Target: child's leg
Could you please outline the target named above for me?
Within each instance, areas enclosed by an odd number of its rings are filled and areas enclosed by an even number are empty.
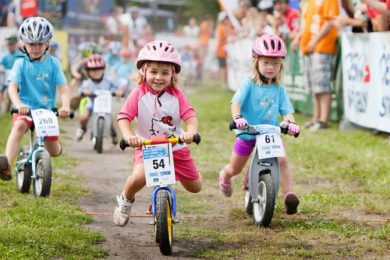
[[[83,109],[85,110],[81,113],[80,118],[80,126],[81,128],[86,130],[89,119],[91,114],[89,110],[87,109]]]
[[[20,142],[22,138],[26,132],[28,128],[28,125],[22,120],[16,120],[14,123],[7,141],[5,152],[6,157],[7,156],[9,165],[12,165],[17,153],[19,148]]]
[[[278,159],[280,170],[280,183],[281,191],[285,194],[289,192],[293,192],[293,178],[291,168],[289,163],[287,157],[279,157]]]
[[[134,199],[136,193],[145,187],[146,183],[144,171],[144,164],[135,164],[133,168],[133,170],[132,175],[129,176],[126,182],[124,187],[123,194],[125,197],[125,199],[130,200],[130,201]]]
[[[194,193],[199,193],[202,187],[202,178],[200,174],[199,177],[199,178],[195,180],[191,181],[183,180],[180,181],[184,188],[188,191]]]
[[[114,213],[114,223],[119,226],[123,227],[127,224],[129,220],[132,207],[134,200],[135,194],[139,191],[144,187],[146,183],[144,173],[144,164],[135,164],[134,166],[132,175],[128,177],[128,178],[125,184],[124,189],[121,195],[117,197],[116,202],[117,200],[116,207]]]
[[[299,204],[299,200],[297,196],[293,191],[293,178],[291,169],[290,165],[286,156],[284,157],[280,157],[278,158],[280,170],[280,183],[281,189],[284,195],[284,202],[287,214],[293,214],[297,213],[297,208]]]
[[[62,150],[62,148],[61,144],[59,140],[45,140],[45,146],[51,157],[57,157],[61,154]]]
[[[20,142],[28,127],[27,123],[22,120],[16,120],[14,123],[7,141],[5,152],[5,156],[0,156],[0,178],[7,181],[12,179],[12,171],[11,169],[15,158],[19,148]]]

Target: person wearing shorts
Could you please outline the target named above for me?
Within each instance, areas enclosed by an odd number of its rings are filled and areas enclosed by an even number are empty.
[[[327,33],[318,38],[322,29],[330,21],[339,15],[339,7],[337,1],[327,0],[322,0],[319,4],[314,0],[308,0],[302,18],[304,22],[301,32],[300,47],[304,57],[304,73],[306,89],[313,95],[313,115],[310,121],[305,124],[305,127],[312,131],[328,128],[328,124],[331,105],[331,84],[335,58],[337,51],[338,28],[334,27]],[[314,38],[317,42],[313,48],[311,45]]]

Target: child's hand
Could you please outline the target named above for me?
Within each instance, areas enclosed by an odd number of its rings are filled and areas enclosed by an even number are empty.
[[[294,122],[288,121],[284,121],[280,123],[281,128],[282,127],[285,126],[286,128],[286,125],[288,130],[287,133],[289,135],[294,136],[298,134],[299,134],[300,130],[300,127]]]
[[[124,92],[122,88],[118,88],[120,89],[116,89],[114,93],[115,93],[115,96],[119,97],[123,96]]]
[[[234,121],[236,125],[237,129],[246,129],[248,126],[249,125],[247,120],[240,115],[235,117]]]
[[[69,107],[61,107],[58,111],[58,115],[62,118],[64,118],[69,117],[70,113],[70,111]]]
[[[18,112],[20,114],[28,114],[30,109],[24,104],[22,102],[21,104],[17,106]]]
[[[183,132],[181,136],[180,135],[180,140],[185,143],[187,144],[191,144],[193,140],[193,138],[195,134],[194,134],[190,132]]]
[[[92,95],[93,92],[89,89],[85,89],[82,91],[82,95],[84,96],[88,96]]]
[[[129,145],[129,146],[134,148],[142,146],[142,142],[143,140],[137,136],[132,135],[130,136],[124,137],[124,141],[125,139]]]

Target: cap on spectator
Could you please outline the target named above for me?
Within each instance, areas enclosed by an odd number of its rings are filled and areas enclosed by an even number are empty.
[[[6,38],[4,39],[8,42],[6,43],[9,44],[17,43],[18,39],[16,35],[11,35]]]
[[[222,21],[226,18],[228,17],[227,13],[223,11],[224,12],[220,12],[218,15],[218,21]]]

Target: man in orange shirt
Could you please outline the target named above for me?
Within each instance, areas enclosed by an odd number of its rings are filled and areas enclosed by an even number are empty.
[[[305,124],[305,127],[313,131],[328,128],[328,123],[331,104],[331,88],[332,74],[335,63],[335,58],[337,50],[337,43],[338,31],[337,27],[332,27],[327,34],[322,35],[320,39],[315,38],[320,34],[322,27],[339,15],[339,5],[337,0],[308,0],[303,11],[303,19],[300,43],[301,50],[304,55],[304,76],[307,89],[313,94],[313,115],[311,121]],[[311,48],[310,44],[315,39],[316,45]]]

